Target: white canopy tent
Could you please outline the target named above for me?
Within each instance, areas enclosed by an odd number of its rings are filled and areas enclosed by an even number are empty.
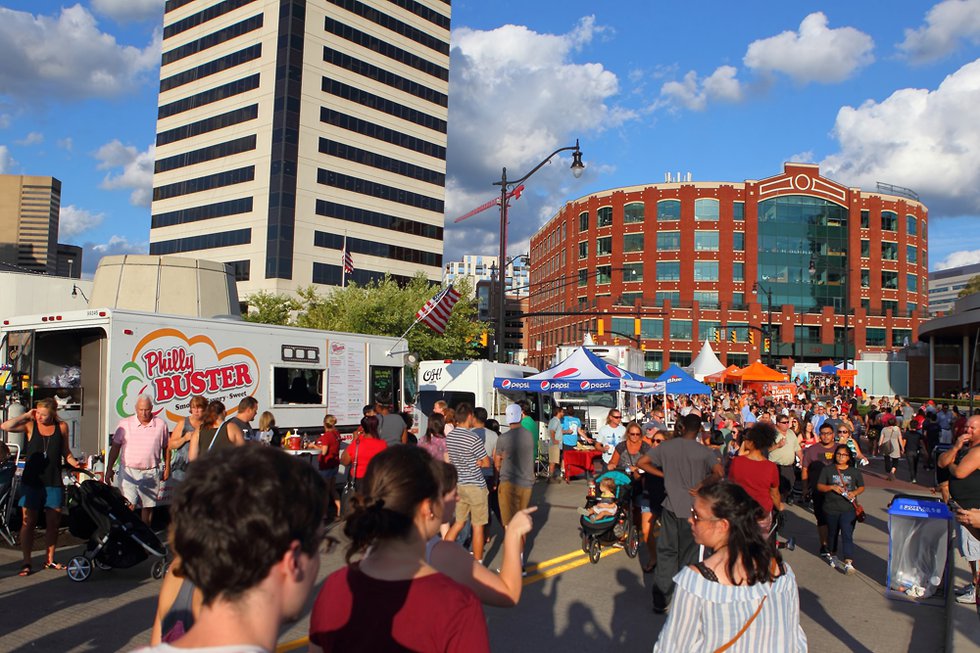
[[[692,363],[689,369],[692,376],[698,381],[703,381],[704,377],[726,369],[726,366],[721,363],[711,347],[708,340],[705,340],[703,347],[696,358]]]

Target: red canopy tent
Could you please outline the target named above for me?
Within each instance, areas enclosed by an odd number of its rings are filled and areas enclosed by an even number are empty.
[[[725,369],[710,375],[705,376],[703,380],[704,383],[730,383],[734,381],[728,380],[729,375],[739,371],[738,365],[731,365]]]
[[[795,394],[795,385],[788,383],[782,383],[788,380],[786,375],[770,368],[758,361],[741,370],[739,377],[743,389],[753,389],[759,397],[788,398]]]

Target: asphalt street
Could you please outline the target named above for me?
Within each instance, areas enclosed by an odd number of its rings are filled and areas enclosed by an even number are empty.
[[[630,560],[621,549],[607,548],[597,564],[592,564],[581,549],[576,508],[583,504],[586,482],[578,480],[569,485],[536,485],[532,502],[540,508],[534,515],[535,527],[528,543],[528,573],[520,605],[513,609],[485,609],[494,651],[570,650],[607,651],[650,651],[666,618],[651,613],[651,577],[640,570],[645,554]],[[839,574],[818,558],[813,516],[800,507],[790,507],[786,533],[797,537],[798,549],[784,554],[799,579],[802,621],[812,652],[942,651],[944,646],[946,610],[938,598],[920,605],[884,597],[888,545],[886,505],[895,493],[906,492],[929,495],[929,490],[900,481],[890,483],[872,474],[881,461],[874,461],[867,477],[868,489],[862,498],[869,517],[856,530],[856,575]],[[159,584],[150,578],[149,562],[127,570],[95,571],[88,581],[74,584],[63,572],[39,571],[26,578],[18,578],[19,553],[5,546],[0,551],[0,651],[103,651],[128,650],[147,643]],[[977,650],[977,615],[968,606],[958,606],[953,650]],[[285,629],[280,639],[280,650],[305,650],[307,616]],[[322,558],[321,577],[343,565],[342,546]],[[498,559],[499,526],[492,527],[487,562],[493,567]],[[965,565],[957,565],[957,586],[966,581]],[[59,551],[59,560],[67,561],[74,549],[67,547]]]

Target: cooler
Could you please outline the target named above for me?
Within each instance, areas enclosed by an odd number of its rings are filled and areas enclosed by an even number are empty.
[[[909,495],[896,495],[889,505],[889,534],[888,567],[886,583],[886,595],[892,598],[916,602],[924,601],[936,596],[943,597],[948,592],[949,570],[953,518],[952,514],[943,502],[933,497]]]

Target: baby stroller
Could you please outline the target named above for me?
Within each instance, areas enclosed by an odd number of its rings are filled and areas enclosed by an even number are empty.
[[[151,567],[151,574],[154,579],[162,579],[167,570],[167,547],[151,529],[129,507],[119,490],[95,480],[86,480],[69,488],[69,531],[75,536],[88,541],[85,553],[72,558],[67,565],[67,574],[72,581],[81,582],[89,578],[94,565],[101,569],[128,568],[140,563],[150,556],[158,558]]]
[[[632,500],[632,479],[622,472],[613,470],[596,477],[594,488],[590,483],[590,491],[586,501],[586,509],[590,508],[600,501],[596,490],[604,479],[610,478],[616,483],[615,498],[616,510],[614,515],[594,518],[584,515],[580,517],[580,528],[583,551],[588,554],[591,562],[595,564],[599,561],[603,544],[611,545],[622,544],[628,557],[633,558],[637,555],[639,547],[639,530],[633,519]]]
[[[12,449],[10,456],[0,464],[0,534],[12,547],[16,540],[15,533],[12,527],[12,519],[15,514],[17,495],[17,487],[19,483],[19,478],[17,474],[20,457],[20,446],[8,442],[8,449]]]

